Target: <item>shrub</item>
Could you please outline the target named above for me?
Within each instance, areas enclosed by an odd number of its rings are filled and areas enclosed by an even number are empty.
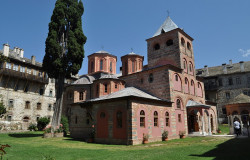
[[[38,131],[37,125],[32,123],[31,123],[28,128],[30,131]]]
[[[51,133],[51,125],[49,125],[44,128],[44,133]]]
[[[62,116],[61,118],[61,122],[63,130],[64,136],[66,136],[69,131],[69,127],[68,120],[66,116]]]
[[[0,102],[0,118],[1,116],[2,115],[6,113],[6,109],[2,102]]]
[[[61,124],[58,126],[57,127],[55,131],[55,133],[62,133],[63,131],[63,125]]]
[[[50,120],[46,117],[41,117],[43,118],[39,118],[37,123],[37,127],[39,131],[41,131],[49,124]]]
[[[168,131],[164,130],[162,134],[162,138],[168,138]]]

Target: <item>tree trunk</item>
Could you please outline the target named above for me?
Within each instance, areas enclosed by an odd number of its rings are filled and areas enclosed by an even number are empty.
[[[56,87],[56,105],[55,105],[53,117],[51,127],[52,125],[52,129],[51,132],[54,133],[56,129],[56,127],[60,125],[62,109],[63,100],[64,88],[64,82],[65,76],[61,74],[56,81],[55,85]]]

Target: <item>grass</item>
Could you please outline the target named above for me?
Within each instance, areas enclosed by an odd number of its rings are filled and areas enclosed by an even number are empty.
[[[249,150],[250,139],[233,138],[203,137],[188,137],[184,139],[178,139],[165,142],[150,143],[146,145],[129,146],[121,145],[110,145],[87,143],[67,137],[63,138],[58,138],[46,139],[42,138],[42,132],[26,132],[28,133],[5,134],[0,134],[0,144],[8,144],[12,147],[6,149],[7,154],[2,158],[5,160],[39,160],[46,159],[43,157],[51,157],[57,160],[90,160],[95,159],[99,160],[112,159],[128,160],[132,159],[159,160],[157,159],[171,160],[175,159],[182,160],[193,159],[191,160],[202,159],[206,159],[204,160],[213,159],[221,160],[228,159],[249,159],[250,155]]]
[[[218,127],[221,131],[222,132],[218,134],[222,134],[224,135],[227,134],[225,135],[229,134],[229,128],[228,124],[219,124],[219,127]]]

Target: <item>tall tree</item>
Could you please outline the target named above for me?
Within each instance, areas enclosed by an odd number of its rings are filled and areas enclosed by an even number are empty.
[[[52,121],[52,132],[60,124],[62,108],[64,89],[64,84],[65,78],[69,78],[73,75],[77,74],[81,67],[84,56],[84,49],[83,47],[86,42],[86,38],[82,30],[82,22],[81,18],[83,14],[84,10],[82,1],[76,0],[57,0],[51,17],[51,21],[49,24],[49,31],[48,36],[45,43],[46,43],[45,55],[43,61],[43,68],[48,74],[50,78],[56,78],[56,104]]]

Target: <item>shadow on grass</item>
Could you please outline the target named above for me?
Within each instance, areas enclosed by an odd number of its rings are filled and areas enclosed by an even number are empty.
[[[66,139],[62,139],[68,141],[74,141],[85,142],[87,141],[81,138],[73,138],[69,136],[65,136],[68,138]]]
[[[22,138],[37,137],[41,137],[44,135],[41,133],[36,133],[32,134],[26,133],[15,133],[11,134],[8,134],[8,136],[18,138]]]
[[[242,160],[246,159],[249,160],[250,154],[249,146],[250,142],[250,138],[233,138],[235,139],[231,139],[223,143],[216,146],[216,148],[209,151],[205,153],[200,155],[196,155],[192,154],[189,156],[204,157],[216,157],[213,159],[218,160],[238,159]]]

